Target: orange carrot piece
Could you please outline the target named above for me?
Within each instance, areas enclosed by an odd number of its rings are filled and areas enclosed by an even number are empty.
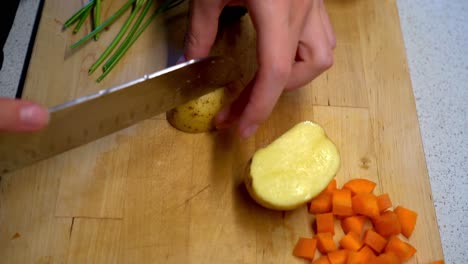
[[[309,212],[313,214],[323,213],[327,213],[332,211],[332,193],[328,192],[323,192],[319,194],[319,195],[312,199],[310,203]]]
[[[379,216],[380,213],[376,196],[370,193],[357,193],[352,199],[352,203],[353,211],[357,214],[359,214],[371,217],[371,218]]]
[[[317,233],[330,233],[334,234],[334,215],[331,213],[326,213],[324,214],[316,214],[316,221],[317,229]]]
[[[379,216],[373,219],[373,222],[375,230],[381,235],[385,237],[388,237],[392,235],[396,235],[400,233],[401,231],[401,225],[399,220],[396,214],[392,211],[386,211]]]
[[[369,247],[365,246],[359,251],[350,251],[348,255],[348,257],[347,264],[364,264],[371,263],[375,258],[376,257],[373,251]]]
[[[329,183],[324,191],[330,193],[331,193],[335,190],[337,189],[337,182],[335,178],[333,179],[331,179],[333,180]]]
[[[375,258],[374,260],[369,263],[374,264],[399,264],[403,263],[401,261],[395,254],[391,253],[383,253]]]
[[[376,183],[366,179],[361,179],[357,178],[359,179],[353,179],[349,181],[345,184],[343,185],[343,189],[347,189],[351,191],[353,195],[357,194],[358,193],[372,193],[376,185]]]
[[[333,234],[331,233],[319,233],[316,235],[317,241],[317,248],[322,254],[326,254],[329,252],[331,252],[337,250],[336,244],[335,243],[333,239]]]
[[[345,264],[363,264],[366,263],[362,260],[360,255],[359,252],[355,251],[350,251],[348,255],[347,263]]]
[[[390,198],[388,194],[384,194],[377,196],[377,201],[379,209],[380,214],[381,213],[392,207],[392,203]]]
[[[345,189],[341,190],[338,189],[333,191],[332,202],[332,208],[333,214],[340,216],[349,216],[354,215],[354,213],[352,207],[351,191]]]
[[[401,206],[398,206],[394,211],[398,218],[400,222],[401,226],[401,232],[405,237],[409,238],[411,235],[415,227],[417,219],[417,213],[409,209],[405,208]]]
[[[325,255],[322,256],[313,262],[312,264],[330,264],[330,263],[327,256]]]
[[[378,253],[382,252],[382,251],[385,247],[387,243],[387,240],[383,237],[374,231],[372,230],[367,230],[364,236],[363,241],[363,242]]]
[[[436,260],[438,261],[434,261],[429,264],[445,264],[444,260]]]
[[[385,249],[385,253],[389,253],[390,252],[395,254],[401,261],[405,261],[409,259],[416,253],[416,249],[411,245],[408,243],[403,241],[396,236],[392,236],[389,240],[387,245]]]
[[[357,233],[350,231],[352,232],[348,232],[339,242],[340,246],[345,249],[357,251],[358,250],[363,246],[363,242],[360,238],[360,234],[359,236]]]
[[[363,263],[367,263],[373,260],[376,256],[374,252],[371,248],[366,245],[359,250],[359,252],[360,256],[363,261]]]
[[[351,217],[347,217],[342,220],[341,221],[341,225],[344,232],[345,233],[353,232],[359,235],[361,235],[365,222],[367,218],[364,216],[349,216]]]
[[[293,255],[299,257],[308,259],[313,260],[315,255],[317,240],[315,239],[301,237],[296,244],[295,247],[293,251]]]
[[[337,251],[329,252],[328,255],[328,259],[331,264],[346,264],[347,259],[348,255],[348,250],[335,250]]]

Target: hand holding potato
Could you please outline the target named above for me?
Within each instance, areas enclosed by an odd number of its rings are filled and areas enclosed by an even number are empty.
[[[304,0],[290,1],[286,0],[270,1],[262,1],[250,0],[242,1],[220,0],[192,0],[191,5],[191,14],[190,23],[186,38],[185,59],[194,59],[208,56],[216,36],[219,16],[223,8],[227,5],[245,4],[249,10],[257,35],[258,70],[254,78],[232,104],[227,106],[216,116],[215,120],[217,127],[225,127],[237,124],[238,133],[243,137],[248,137],[254,133],[260,124],[268,118],[283,91],[298,88],[309,82],[326,70],[332,65],[332,51],[335,46],[335,37],[322,0]]]

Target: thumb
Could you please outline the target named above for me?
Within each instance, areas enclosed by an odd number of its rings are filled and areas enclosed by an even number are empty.
[[[184,53],[186,60],[195,59],[208,56],[216,37],[218,26],[218,21],[221,11],[225,4],[225,1],[195,0],[190,3],[190,16],[188,30],[185,39],[185,46]]]
[[[0,131],[13,131],[17,132],[22,131],[34,131],[38,130],[42,128],[48,123],[49,117],[48,111],[44,108],[36,104],[29,101],[25,101],[12,99],[8,98],[0,98]]]

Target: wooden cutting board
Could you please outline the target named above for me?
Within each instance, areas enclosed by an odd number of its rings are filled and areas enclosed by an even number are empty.
[[[248,196],[242,186],[243,173],[247,162],[255,150],[269,143],[298,122],[310,119],[321,124],[341,151],[342,165],[337,177],[339,185],[356,176],[378,181],[377,193],[389,193],[395,205],[403,205],[419,212],[418,224],[410,241],[419,251],[409,263],[426,263],[443,257],[418,122],[395,0],[330,0],[326,2],[338,41],[333,68],[305,87],[282,97],[270,118],[252,139],[240,141],[228,131],[206,134],[185,134],[170,127],[162,115],[40,163],[2,176],[0,185],[0,260],[7,263],[305,263],[290,254],[299,236],[312,236],[313,216],[308,214],[305,206],[290,212],[275,212],[258,207]],[[81,1],[46,0],[24,90],[24,97],[52,106],[73,98],[132,79],[174,63],[180,53],[186,25],[187,6],[180,7],[152,25],[103,83],[94,83],[98,75],[87,76],[87,70],[114,36],[124,18],[102,35],[101,40],[72,51],[67,47],[85,33],[72,35],[70,31],[61,31],[63,22],[82,5]],[[213,53],[232,56],[238,60],[245,72],[244,84],[255,71],[255,33],[247,16],[239,23],[223,25]],[[115,11],[124,1],[108,0],[103,3],[106,18]]]

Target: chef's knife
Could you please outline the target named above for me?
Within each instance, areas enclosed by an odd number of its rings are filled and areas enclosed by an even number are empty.
[[[233,60],[221,57],[211,57],[203,59],[188,61],[142,77],[138,79],[76,99],[49,109],[50,113],[50,123],[45,129],[38,132],[18,133],[10,133],[0,132],[0,174],[23,167],[95,140],[104,136],[125,128],[143,120],[165,112],[177,106],[237,80],[241,77],[240,70]]]

